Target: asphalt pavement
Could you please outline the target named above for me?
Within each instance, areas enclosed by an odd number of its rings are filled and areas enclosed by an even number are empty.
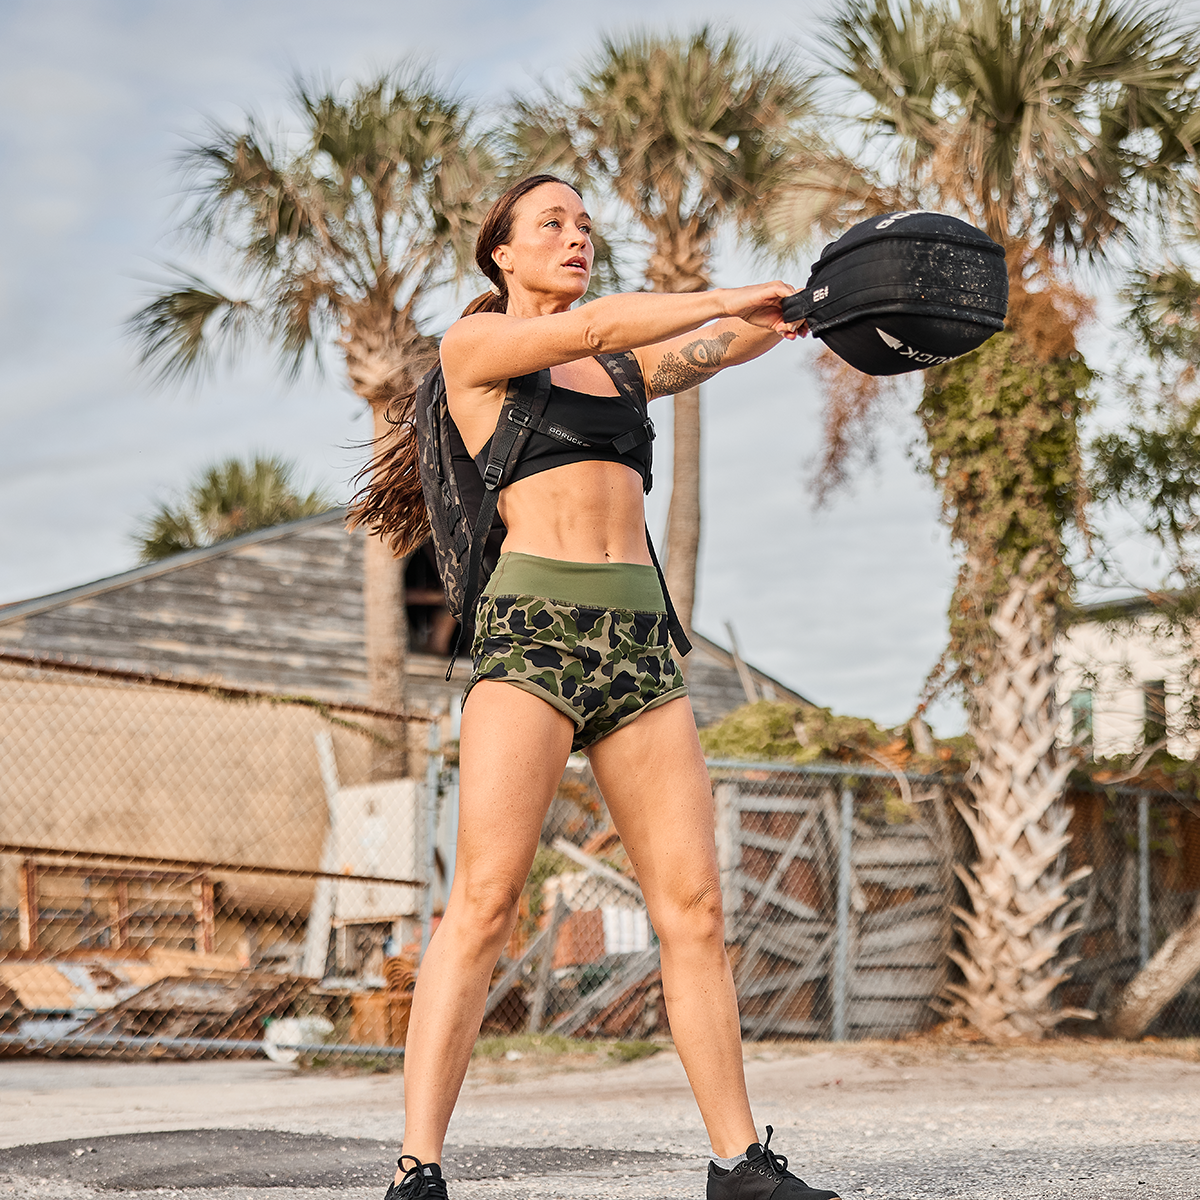
[[[998,1053],[985,1050],[811,1046],[747,1050],[747,1074],[758,1119],[775,1125],[773,1145],[809,1183],[874,1200],[1200,1200],[1200,1046],[1172,1053],[1044,1050]],[[279,1200],[281,1188],[303,1200],[381,1200],[397,1154],[403,1104],[401,1075],[313,1072],[259,1062],[132,1063],[0,1060],[0,1195],[22,1200]],[[706,1139],[677,1058],[671,1051],[624,1066],[579,1057],[474,1065],[451,1127],[444,1167],[452,1200],[703,1198]]]

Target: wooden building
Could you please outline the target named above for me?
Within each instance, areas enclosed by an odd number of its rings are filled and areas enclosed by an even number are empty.
[[[343,511],[335,510],[180,555],[72,589],[0,607],[0,650],[118,669],[217,682],[267,691],[362,703],[368,700],[362,581],[363,536],[345,531]],[[460,658],[451,681],[444,680],[448,651],[457,626],[446,609],[431,552],[428,547],[411,558],[405,575],[410,652],[407,662],[407,702],[416,709],[454,711],[469,673],[469,660]],[[749,693],[804,703],[805,699],[765,673],[738,663],[730,652],[697,634],[689,666],[689,684],[698,725],[711,723],[746,701]]]
[[[257,965],[271,946],[295,959],[314,895],[313,870],[392,879],[414,878],[425,819],[415,789],[389,799],[372,791],[410,781],[378,782],[378,721],[353,709],[369,701],[363,601],[363,535],[347,532],[339,510],[247,535],[51,595],[0,607],[0,827],[0,954],[60,952],[73,946],[141,950],[163,947],[237,956]],[[457,627],[446,609],[431,552],[421,551],[407,564],[407,703],[413,710],[456,715],[470,660],[460,658],[450,682],[445,679],[448,649]],[[753,694],[800,700],[794,693],[701,637],[690,666],[693,702],[701,724],[717,719]],[[413,889],[337,883],[337,896],[322,900],[335,927],[379,930],[416,914]],[[340,833],[331,841],[329,815],[336,795]],[[348,893],[380,891],[375,901]]]

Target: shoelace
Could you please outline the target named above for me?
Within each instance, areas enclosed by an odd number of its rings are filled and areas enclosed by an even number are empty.
[[[399,1188],[403,1189],[414,1176],[414,1187],[410,1195],[414,1197],[431,1197],[435,1200],[448,1200],[446,1181],[442,1178],[425,1174],[425,1165],[415,1155],[401,1155],[397,1164],[405,1173]],[[416,1165],[406,1169],[403,1164],[407,1158]]]
[[[764,1156],[773,1171],[781,1176],[788,1175],[787,1169],[788,1161],[786,1157],[770,1151],[769,1147],[771,1138],[773,1134],[773,1126],[766,1125],[767,1136],[762,1145]]]

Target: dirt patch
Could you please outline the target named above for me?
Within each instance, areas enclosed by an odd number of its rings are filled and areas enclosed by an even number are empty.
[[[983,1062],[1047,1061],[1051,1059],[1076,1063],[1165,1059],[1200,1063],[1200,1038],[1166,1039],[1148,1038],[1138,1042],[1126,1042],[1096,1038],[1065,1038],[998,1046],[954,1036],[931,1034],[899,1041],[815,1042],[761,1042],[744,1044],[743,1056],[746,1061],[775,1057],[804,1057],[830,1054],[865,1058],[869,1061],[899,1065],[929,1065]]]

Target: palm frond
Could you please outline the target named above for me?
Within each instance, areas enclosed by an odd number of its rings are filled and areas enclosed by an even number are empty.
[[[736,34],[721,34],[706,25],[682,36],[638,32],[606,40],[584,67],[569,103],[553,97],[544,103],[519,107],[511,139],[530,164],[605,180],[654,245],[648,276],[655,287],[686,288],[707,286],[712,239],[720,226],[728,221],[751,239],[765,240],[759,227],[763,213],[814,154],[818,144],[813,80],[799,71],[792,59],[780,52],[758,55]]]
[[[849,158],[836,153],[815,159],[763,205],[752,232],[752,241],[756,248],[780,261],[796,260],[801,255],[810,256],[816,242],[835,236],[856,221],[911,206],[912,197],[884,184]]]
[[[126,329],[137,345],[140,363],[148,368],[162,382],[174,382],[190,376],[203,376],[210,371],[221,354],[236,354],[250,333],[260,325],[261,315],[254,302],[230,297],[191,273],[175,269],[178,286],[167,288],[127,320]]]
[[[1151,219],[1164,223],[1180,205],[1184,176],[1195,169],[1191,151],[1200,128],[1196,82],[1199,41],[1166,10],[1105,0],[984,0],[962,6],[943,0],[851,0],[836,21],[826,49],[832,63],[869,100],[868,128],[895,147],[889,159],[890,178],[911,196],[961,213],[999,238],[1040,244],[1076,255],[1096,257],[1109,242]]]
[[[308,358],[319,368],[322,364],[322,349],[327,339],[335,335],[344,324],[343,297],[336,282],[325,274],[319,263],[311,269],[280,278],[267,307],[267,318],[270,328],[269,340],[277,347],[280,367],[286,378],[293,380],[299,377]]]
[[[248,462],[231,458],[204,468],[188,487],[181,501],[175,505],[160,504],[154,513],[142,523],[134,537],[143,562],[157,561],[185,551],[204,547],[259,529],[268,528],[331,509],[336,505],[323,489],[313,489],[304,494],[295,485],[295,464],[276,456],[257,456]]]
[[[135,534],[133,539],[139,550],[139,562],[144,563],[156,562],[199,547],[203,544],[187,512],[172,509],[166,505],[160,505],[156,512],[144,521]]]
[[[851,0],[841,10],[821,40],[824,61],[874,103],[862,119],[915,142],[926,150],[932,150],[931,132],[939,117],[935,101],[945,77],[947,50],[947,22],[943,7],[919,0],[899,7],[888,0]]]
[[[295,242],[322,238],[324,209],[323,197],[303,159],[293,157],[251,117],[243,131],[212,123],[207,138],[194,144],[183,154],[181,165],[192,206],[185,217],[185,229],[198,244],[205,247],[229,233],[243,245],[243,256],[252,272],[268,267]]]
[[[504,182],[508,184],[531,175],[548,172],[566,179],[583,196],[594,186],[591,176],[594,164],[589,155],[589,148],[580,126],[579,111],[566,100],[552,92],[548,92],[534,101],[526,97],[513,97],[509,103],[505,121],[498,134],[498,147],[504,163]]]
[[[218,259],[249,297],[241,302],[189,276],[158,296],[128,322],[144,363],[166,379],[210,368],[217,348],[235,353],[253,332],[275,347],[285,373],[294,376],[310,354],[318,361],[332,334],[345,346],[349,331],[368,340],[353,353],[357,363],[376,355],[392,358],[415,339],[414,300],[472,270],[474,236],[500,175],[494,138],[467,104],[437,84],[428,68],[410,60],[367,80],[340,86],[319,79],[295,80],[293,101],[298,126],[274,136],[250,116],[239,126],[212,124],[182,158],[188,200],[179,232],[208,257]],[[394,364],[371,368],[376,377],[394,373]]]
[[[439,90],[427,67],[410,60],[343,93],[322,83],[296,81],[296,103],[310,129],[309,155],[314,170],[321,176],[344,245],[352,246],[360,292],[368,290],[387,272],[398,292],[424,288],[443,278],[458,278],[469,268],[474,237],[498,170],[489,134],[477,130],[477,116],[458,96]]]

